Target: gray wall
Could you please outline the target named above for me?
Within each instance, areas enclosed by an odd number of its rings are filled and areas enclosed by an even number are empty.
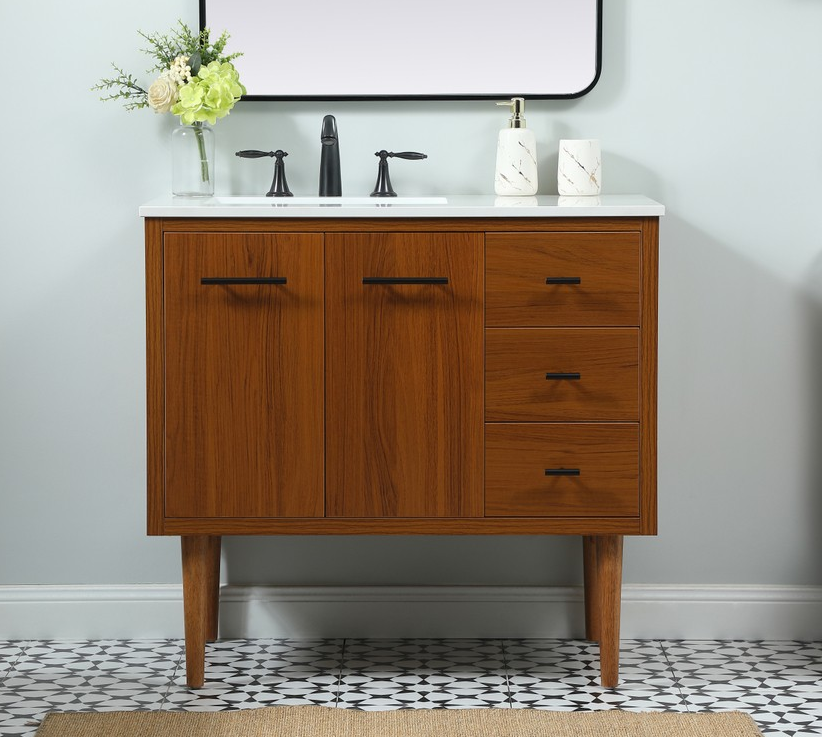
[[[603,143],[605,193],[646,193],[669,207],[661,229],[659,465],[660,536],[627,540],[625,580],[634,583],[822,584],[822,493],[822,239],[819,233],[822,3],[812,0],[605,0],[603,77],[593,92],[580,100],[534,102],[527,113],[540,145],[541,193],[555,193],[556,141],[562,137],[599,137]],[[138,73],[148,65],[135,30],[165,30],[179,17],[196,24],[195,0],[144,0],[140,3],[65,2],[12,3],[0,2],[6,74],[0,133],[0,584],[178,582],[178,541],[144,536],[144,278],[139,204],[170,190],[169,142],[176,118],[99,103],[89,88],[113,60]],[[236,194],[265,192],[270,180],[270,164],[236,160],[231,152],[250,147],[288,149],[289,182],[297,194],[315,191],[321,115],[334,112],[340,129],[346,193],[368,193],[374,182],[376,148],[423,150],[430,160],[394,165],[394,184],[405,193],[488,193],[492,186],[496,134],[506,115],[489,102],[439,101],[416,103],[243,103],[218,125],[218,191]],[[574,538],[231,538],[226,544],[227,578],[234,583],[455,583],[570,584],[580,579]]]

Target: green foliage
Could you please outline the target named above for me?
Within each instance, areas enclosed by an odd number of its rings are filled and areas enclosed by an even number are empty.
[[[141,50],[154,59],[154,66],[147,70],[147,74],[164,72],[170,68],[175,58],[182,56],[188,57],[193,79],[203,67],[204,68],[213,62],[228,63],[242,55],[241,53],[225,54],[225,47],[230,37],[225,30],[215,42],[210,41],[210,29],[204,29],[199,33],[195,33],[179,19],[177,26],[167,33],[147,33],[138,30],[138,35],[147,42],[147,46]],[[125,108],[131,110],[148,107],[148,90],[140,85],[135,77],[113,63],[111,64],[116,73],[113,77],[100,79],[90,90],[107,93],[100,100],[122,100]]]
[[[147,54],[154,57],[156,61],[155,65],[149,72],[160,72],[170,67],[174,59],[179,56],[191,56],[199,52],[201,64],[207,65],[213,61],[228,62],[242,55],[241,53],[223,54],[227,42],[230,37],[228,33],[224,31],[216,42],[210,43],[210,29],[206,28],[197,35],[183,21],[178,19],[178,26],[166,34],[158,33],[148,34],[142,31],[137,32],[148,43],[148,47],[142,50]],[[192,67],[192,75],[196,73]]]
[[[200,52],[195,52],[189,56],[188,61],[188,66],[190,67],[191,75],[196,76],[202,66],[202,58]]]
[[[125,72],[119,67],[112,63],[112,67],[117,73],[115,77],[102,79],[90,89],[94,91],[109,92],[109,94],[99,97],[102,101],[122,99],[126,110],[131,110],[148,107],[147,91],[140,86],[132,75]]]

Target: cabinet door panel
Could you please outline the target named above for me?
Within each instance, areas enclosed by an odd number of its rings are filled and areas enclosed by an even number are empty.
[[[165,469],[165,514],[169,517],[285,517],[323,515],[323,237],[317,234],[211,234],[177,233],[164,236],[164,277],[166,374]],[[287,283],[202,284],[201,279],[222,278],[242,279],[284,277]]]
[[[483,389],[482,262],[483,236],[476,233],[374,233],[370,234],[329,234],[326,238],[327,370],[326,390],[327,454],[326,489],[327,515],[344,517],[446,517],[482,515]],[[448,283],[379,283],[383,279],[448,278]]]

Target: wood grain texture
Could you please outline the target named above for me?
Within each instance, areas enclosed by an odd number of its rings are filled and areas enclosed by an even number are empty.
[[[486,420],[495,422],[560,421],[639,421],[639,331],[634,328],[521,328],[509,329],[495,328],[486,330]],[[577,372],[579,379],[546,379],[546,373]]]
[[[163,323],[163,265],[162,254],[163,244],[162,221],[158,219],[147,219],[145,223],[146,305],[147,419],[147,531],[149,535],[163,534],[164,464],[164,413],[165,393]]]
[[[326,377],[326,502],[328,517],[427,517],[482,516],[482,443],[483,421],[482,235],[476,234],[379,233],[326,235],[327,372]],[[363,277],[448,277],[446,285],[363,285]]]
[[[201,687],[204,682],[204,661],[208,622],[210,566],[212,542],[208,536],[197,535],[181,537],[183,592],[185,638],[186,684],[193,688]]]
[[[658,325],[658,238],[659,218],[646,218],[643,225],[642,250],[642,286],[640,364],[641,378],[641,443],[640,504],[643,534],[657,535],[657,398],[658,349],[657,345]]]
[[[486,237],[486,325],[490,327],[520,326],[525,327],[568,326],[639,326],[640,250],[640,233],[600,232],[531,233],[489,233]],[[580,284],[546,284],[546,278],[580,277]]]
[[[596,558],[597,562],[596,583],[599,590],[598,601],[599,641],[600,649],[601,683],[602,687],[611,688],[618,686],[619,676],[619,653],[623,543],[622,536],[600,536],[596,543]]]
[[[533,424],[487,424],[486,429],[486,516],[542,516],[565,517],[574,516],[613,517],[638,515],[639,432],[637,424],[608,423]],[[579,469],[579,476],[546,476],[544,472],[548,468]]]
[[[194,534],[255,535],[513,535],[562,535],[639,534],[639,517],[567,517],[532,517],[374,518],[219,518],[170,518],[164,522],[164,534],[173,535]]]
[[[166,465],[165,512],[168,517],[234,517],[323,516],[323,240],[319,234],[166,234],[164,248],[166,390]],[[286,276],[286,285],[202,285],[202,277],[269,277]]]
[[[171,219],[147,218],[146,223],[148,382],[148,447],[149,533],[154,534],[437,534],[652,534],[656,532],[656,287],[658,218],[560,219],[414,219],[382,218],[341,220],[307,219]],[[377,233],[393,229],[417,233],[472,231],[489,233],[489,239],[517,234],[527,237],[540,230],[554,236],[602,233],[603,238],[641,233],[641,267],[640,404],[641,430],[640,517],[495,517],[387,518],[359,517],[322,519],[303,516],[280,518],[239,513],[220,518],[183,516],[165,518],[162,502],[164,465],[162,420],[164,407],[162,342],[163,308],[162,283],[162,234],[203,232],[218,235],[233,232],[240,234],[311,233],[359,231]]]

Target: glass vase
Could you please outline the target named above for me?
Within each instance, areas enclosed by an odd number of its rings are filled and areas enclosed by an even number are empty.
[[[213,131],[208,123],[196,122],[190,125],[182,124],[172,132],[172,192],[174,196],[189,197],[211,197],[214,193],[215,140]]]

